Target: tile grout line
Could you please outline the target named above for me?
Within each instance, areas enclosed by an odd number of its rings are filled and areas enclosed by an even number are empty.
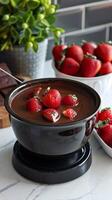
[[[98,2],[90,3],[79,5],[74,6],[65,8],[60,8],[57,12],[57,13],[64,12],[71,10],[71,11],[75,9],[83,9],[85,6],[86,8],[100,5],[105,5],[111,3],[111,1],[101,1],[103,2]]]
[[[109,41],[109,33],[110,27],[108,27],[110,26],[106,27],[106,33],[105,40],[108,41]]]
[[[85,29],[85,6],[82,11],[82,19],[81,28],[84,29]]]
[[[74,36],[78,34],[89,33],[96,31],[98,31],[105,28],[110,27],[112,26],[112,23],[106,23],[108,24],[104,24],[91,27],[86,27],[85,29],[81,29],[73,31],[67,32],[63,34],[63,38],[65,36],[69,36],[74,35]],[[53,39],[53,37],[49,37],[49,40]]]

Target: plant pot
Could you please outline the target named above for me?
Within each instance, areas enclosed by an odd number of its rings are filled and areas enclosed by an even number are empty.
[[[24,47],[17,47],[17,46],[12,50],[11,50],[0,52],[0,62],[4,62],[7,63],[8,66],[14,75],[18,75],[27,76],[31,77],[31,79],[34,79],[43,77],[44,65],[46,56],[47,48],[47,44],[48,40],[47,39],[40,43],[39,44],[38,52],[35,53],[31,48],[28,52],[26,52],[24,51]]]

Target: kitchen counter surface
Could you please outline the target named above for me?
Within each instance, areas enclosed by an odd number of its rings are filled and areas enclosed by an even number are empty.
[[[14,169],[11,162],[12,156],[13,146],[16,140],[12,128],[8,128],[0,129],[0,200],[103,200],[112,198],[112,191],[111,187],[112,183],[112,160],[103,150],[97,141],[93,134],[91,138],[90,143],[92,147],[92,164],[89,170],[82,176],[72,181],[65,183],[61,184],[49,185],[36,183],[28,180],[19,175]],[[51,70],[50,65],[47,69],[47,73],[45,73],[44,77],[48,77],[48,74],[53,77],[54,73],[52,69]]]

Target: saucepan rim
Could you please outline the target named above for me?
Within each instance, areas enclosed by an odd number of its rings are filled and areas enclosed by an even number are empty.
[[[101,104],[101,99],[98,93],[91,87],[85,84],[78,81],[66,79],[64,78],[43,78],[39,79],[35,79],[28,81],[22,83],[18,86],[12,91],[8,94],[5,100],[5,106],[10,115],[17,119],[18,120],[24,122],[24,123],[34,125],[34,126],[51,127],[59,128],[60,126],[60,128],[65,127],[71,127],[81,123],[85,123],[83,122],[87,121],[95,115],[99,109]],[[12,96],[16,93],[24,88],[25,88],[32,85],[36,83],[43,82],[47,82],[49,81],[65,81],[69,83],[67,84],[74,83],[80,85],[82,87],[83,87],[89,91],[93,94],[97,101],[96,107],[94,112],[87,117],[80,120],[72,121],[73,122],[68,122],[65,124],[54,124],[56,123],[50,124],[44,124],[46,125],[30,122],[26,119],[24,119],[16,114],[11,108],[10,106],[10,102],[9,102]]]

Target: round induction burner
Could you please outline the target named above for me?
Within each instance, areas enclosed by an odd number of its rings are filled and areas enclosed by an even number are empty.
[[[91,152],[91,148],[89,143],[86,143],[86,145],[80,149],[72,153],[64,155],[58,156],[50,156],[33,153],[25,148],[17,141],[14,146],[13,151],[12,161],[13,165],[17,172],[26,178],[36,182],[46,183],[49,184],[61,183],[69,181],[79,177],[85,173],[89,168],[91,164],[92,160]]]

